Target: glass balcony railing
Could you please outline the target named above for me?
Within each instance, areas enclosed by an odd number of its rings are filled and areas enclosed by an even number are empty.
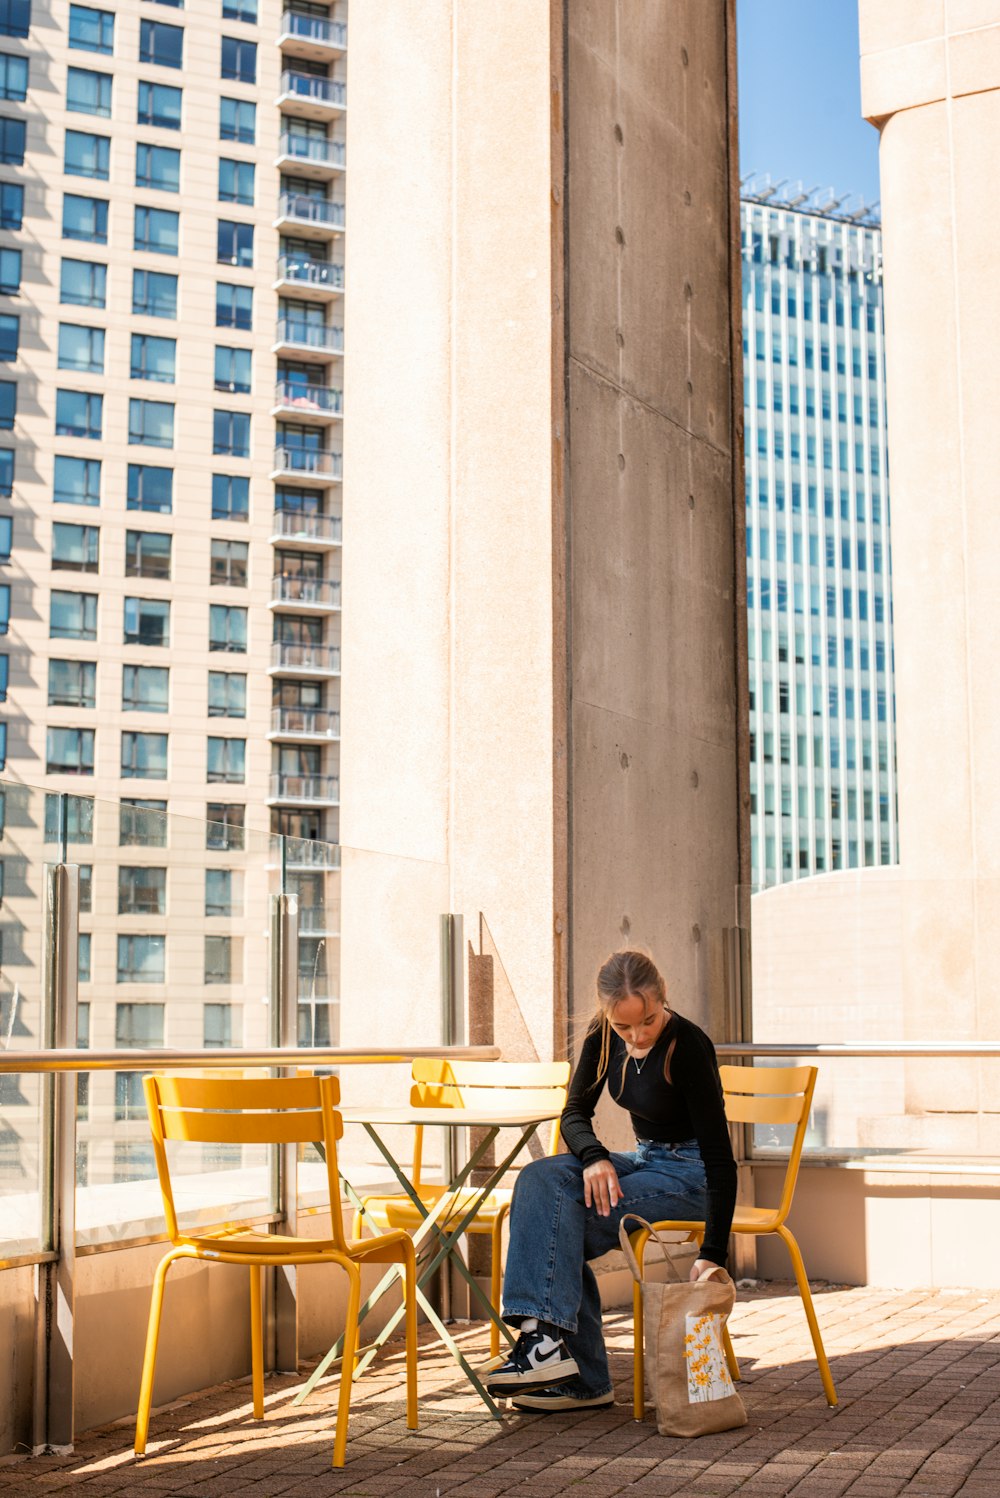
[[[326,104],[339,108],[346,108],[346,84],[319,76],[288,70],[281,74],[281,93],[294,95],[315,103]]]
[[[294,737],[336,740],[340,734],[340,712],[332,709],[276,706],[272,708],[271,721],[271,732],[275,735],[279,734]]]
[[[276,472],[316,476],[337,480],[341,478],[342,462],[342,455],[338,453],[299,447],[277,446],[274,455],[274,468]]]
[[[296,575],[289,576],[279,575],[272,579],[272,601],[292,603],[307,606],[339,609],[341,604],[341,585],[339,580],[309,578]]]
[[[278,280],[318,288],[344,290],[344,269],[342,265],[316,259],[301,255],[282,255],[278,261]]]
[[[327,415],[343,415],[343,398],[342,391],[319,385],[308,385],[289,380],[279,380],[276,385],[275,398],[276,405],[292,409],[298,412]]]
[[[297,804],[312,804],[319,803],[329,805],[337,804],[339,799],[339,777],[331,775],[306,775],[275,772],[270,775],[270,799],[291,801]]]
[[[343,228],[345,223],[345,207],[343,203],[329,200],[304,193],[283,193],[279,195],[278,208],[278,219],[289,219],[298,224],[306,224],[334,228]]]
[[[286,11],[281,19],[281,36],[288,36],[315,43],[335,47],[343,51],[347,43],[347,23],[336,22],[322,17]]]
[[[340,516],[328,516],[296,510],[276,509],[272,524],[272,539],[276,541],[292,541],[319,544],[328,543],[332,545],[340,544],[342,537],[342,521]]]
[[[298,161],[320,166],[343,167],[346,163],[346,150],[344,142],[328,140],[318,137],[287,131],[281,133],[279,141],[279,156],[293,158]]]
[[[277,343],[290,345],[334,353],[343,353],[343,328],[324,324],[312,323],[300,318],[280,317],[277,324]]]
[[[272,644],[271,668],[336,675],[340,673],[340,647],[314,644],[304,644],[279,641]]]

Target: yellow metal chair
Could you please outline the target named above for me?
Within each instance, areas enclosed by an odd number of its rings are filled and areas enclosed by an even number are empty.
[[[531,1063],[430,1060],[416,1060],[412,1067],[411,1105],[415,1107],[488,1109],[516,1106],[563,1109],[571,1067],[568,1062]],[[486,1199],[465,1231],[491,1237],[491,1304],[498,1313],[500,1305],[503,1229],[513,1193],[510,1188],[497,1188]],[[353,1235],[359,1239],[366,1220],[374,1226],[415,1228],[422,1219],[414,1202],[404,1194],[366,1196],[354,1218]],[[421,1181],[424,1125],[416,1125],[411,1182],[424,1205],[429,1211],[447,1188]],[[454,1214],[458,1216],[471,1205],[475,1193],[467,1187],[456,1202]],[[550,1132],[549,1153],[556,1154],[559,1142],[559,1121],[557,1117]],[[499,1354],[500,1330],[491,1324],[490,1348],[493,1358]]]
[[[135,1453],[145,1453],[165,1282],[170,1266],[181,1259],[195,1259],[247,1266],[250,1272],[253,1417],[263,1419],[262,1266],[333,1263],[348,1274],[349,1288],[333,1466],[344,1465],[351,1389],[357,1353],[362,1262],[403,1264],[405,1281],[407,1427],[417,1428],[417,1345],[415,1252],[407,1232],[398,1229],[361,1242],[346,1239],[343,1229],[336,1147],[344,1129],[337,1107],[340,1083],[335,1077],[233,1078],[220,1079],[151,1075],[143,1080],[167,1228],[173,1246],[159,1264],[154,1278],[136,1426]],[[230,1224],[189,1234],[178,1228],[166,1144],[170,1140],[243,1145],[324,1143],[331,1208],[331,1238],[320,1240],[284,1236]]]
[[[777,1208],[736,1207],[732,1228],[733,1233],[777,1234],[788,1248],[798,1289],[801,1296],[826,1397],[832,1407],[838,1403],[798,1243],[785,1223],[791,1209],[818,1070],[813,1066],[780,1068],[725,1066],[719,1066],[725,1098],[726,1114],[731,1123],[796,1125],[780,1200]],[[634,1418],[641,1421],[645,1406],[641,1287],[636,1283],[633,1292],[634,1368]],[[652,1224],[657,1231],[687,1231],[689,1241],[701,1241],[705,1224],[691,1221],[662,1221]],[[631,1237],[641,1269],[649,1234],[643,1228]],[[727,1328],[724,1335],[726,1355],[732,1377],[738,1381],[740,1373]]]

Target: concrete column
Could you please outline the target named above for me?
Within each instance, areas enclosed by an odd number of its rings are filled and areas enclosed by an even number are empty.
[[[342,1036],[435,1040],[438,1021],[434,905],[462,912],[471,937],[483,915],[502,1005],[494,1020],[498,1042],[525,1055],[563,1054],[583,1032],[596,963],[617,944],[647,944],[667,971],[677,1008],[707,1022],[712,999],[707,949],[733,915],[746,804],[738,774],[743,678],[741,411],[735,197],[732,6],[717,0],[471,5],[452,0],[405,0],[352,11],[344,553],[343,842],[379,856],[344,856]]]
[[[879,130],[884,232],[888,421],[892,475],[893,577],[901,858],[905,904],[904,1008],[908,1035],[957,1039],[995,1036],[1000,1013],[995,974],[1000,953],[1000,807],[995,768],[1000,758],[996,644],[1000,613],[994,566],[1000,545],[996,476],[1000,464],[995,333],[1000,313],[994,204],[1000,184],[1000,0],[952,0],[910,5],[906,0],[861,0],[862,108]],[[995,1107],[983,1076],[968,1061],[910,1067],[906,1107],[916,1114],[935,1110],[928,1122],[938,1148],[995,1150],[999,1138],[979,1109]]]

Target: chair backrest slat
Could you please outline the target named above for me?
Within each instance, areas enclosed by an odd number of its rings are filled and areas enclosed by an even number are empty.
[[[730,1122],[761,1124],[798,1124],[801,1115],[802,1101],[801,1096],[787,1097],[753,1097],[727,1093],[725,1099],[725,1111]]]
[[[719,1070],[725,1094],[742,1093],[754,1095],[766,1094],[777,1095],[804,1094],[815,1071],[813,1067],[779,1067],[720,1065]]]
[[[220,1076],[187,1076],[166,1075],[159,1077],[159,1096],[163,1107],[225,1110],[237,1107],[244,1109],[288,1109],[317,1108],[319,1099],[316,1076],[306,1075],[285,1078]],[[339,1079],[332,1078],[334,1103],[339,1102]],[[233,1082],[237,1082],[239,1102],[234,1104]]]
[[[411,1090],[410,1101],[412,1107],[465,1108],[488,1111],[515,1112],[520,1110],[561,1112],[565,1101],[565,1088],[517,1088],[508,1090],[500,1086],[486,1087],[459,1087],[429,1083],[415,1083]]]
[[[248,1145],[306,1143],[323,1141],[323,1119],[320,1110],[303,1110],[291,1112],[232,1112],[164,1109],[161,1114],[164,1138],[173,1141],[244,1144]]]
[[[726,1114],[730,1121],[744,1123],[795,1124],[795,1134],[790,1148],[781,1198],[776,1215],[776,1225],[783,1224],[791,1207],[818,1073],[814,1066],[780,1068],[762,1067],[739,1067],[726,1065],[719,1068],[724,1090]]]
[[[412,1073],[414,1082],[443,1083],[465,1087],[501,1087],[505,1089],[558,1087],[567,1085],[570,1073],[570,1063],[565,1061],[555,1062],[462,1061],[443,1059],[420,1059],[413,1062]]]

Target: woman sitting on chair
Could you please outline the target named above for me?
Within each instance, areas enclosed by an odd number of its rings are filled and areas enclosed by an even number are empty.
[[[562,1137],[571,1152],[532,1162],[519,1175],[512,1199],[509,1248],[504,1278],[503,1317],[521,1332],[506,1361],[487,1372],[486,1385],[492,1395],[511,1399],[515,1408],[533,1411],[601,1407],[614,1403],[596,1278],[588,1262],[617,1247],[620,1217],[632,1211],[648,1219],[705,1221],[705,1235],[690,1278],[725,1262],[736,1195],[736,1172],[714,1047],[700,1027],[669,1009],[663,979],[650,957],[628,949],[611,955],[597,977],[598,1012],[587,1034],[562,1116]],[[606,1082],[615,1101],[629,1111],[636,1138],[635,1152],[611,1153],[593,1133],[593,1114]]]

